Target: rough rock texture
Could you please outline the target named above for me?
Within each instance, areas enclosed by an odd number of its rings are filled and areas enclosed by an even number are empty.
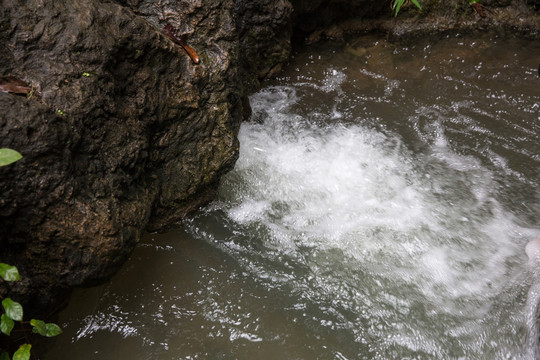
[[[182,218],[189,211],[212,198],[220,177],[233,166],[238,154],[237,130],[242,119],[244,90],[240,87],[238,62],[239,50],[233,0],[167,1],[79,1],[4,0],[0,9],[0,76],[12,75],[32,84],[43,96],[27,97],[0,92],[0,146],[16,149],[25,156],[21,161],[0,169],[0,261],[18,265],[24,281],[11,284],[0,283],[0,296],[20,297],[47,304],[58,289],[101,280],[113,274],[129,255],[145,228],[160,229]],[[195,66],[180,45],[176,45],[160,31],[167,22],[175,25],[201,57],[201,63]]]
[[[331,27],[348,19],[353,19],[360,20],[371,19],[385,14],[385,9],[387,14],[390,7],[390,2],[373,0],[290,0],[295,10],[294,22],[296,30],[302,33],[310,33],[318,29]]]
[[[534,38],[540,37],[540,23],[539,0],[478,0],[479,12],[469,5],[469,1],[461,0],[440,1],[436,0],[419,0],[423,10],[419,10],[410,2],[406,2],[400,11],[398,16],[394,17],[390,6],[392,1],[354,0],[291,0],[294,7],[294,20],[295,32],[309,43],[313,43],[322,39],[345,40],[347,35],[373,31],[378,31],[394,40],[412,39],[423,36],[440,34],[446,32],[495,31],[499,33],[508,32]]]
[[[243,77],[242,82],[251,90],[257,87],[260,80],[276,74],[289,57],[291,48],[292,28],[291,17],[293,10],[289,0],[236,0],[237,23],[240,41],[240,58]]]

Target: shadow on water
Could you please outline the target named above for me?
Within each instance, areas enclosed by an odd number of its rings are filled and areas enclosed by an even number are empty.
[[[390,43],[372,36],[362,36],[337,49],[328,45],[307,48],[294,56],[287,69],[252,97],[253,121],[243,124],[240,132],[241,154],[234,170],[224,178],[217,200],[184,222],[182,229],[159,235],[148,234],[123,269],[108,283],[95,288],[76,290],[68,307],[60,315],[65,332],[44,359],[425,359],[533,359],[538,356],[538,302],[540,298],[539,268],[528,264],[524,245],[540,236],[540,84],[537,72],[540,44],[515,38],[449,36],[438,39],[426,39],[409,46]]]

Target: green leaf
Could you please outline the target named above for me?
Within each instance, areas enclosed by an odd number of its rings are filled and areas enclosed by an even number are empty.
[[[45,333],[46,329],[46,325],[44,321],[40,320],[32,319],[30,322],[31,326],[33,326],[33,330],[32,328],[33,333],[38,333],[43,335]]]
[[[62,332],[61,328],[57,325],[53,323],[45,323],[44,321],[40,320],[33,319],[29,322],[33,327],[32,331],[46,337],[53,337],[58,335],[62,333]]]
[[[7,281],[16,281],[20,280],[18,269],[14,266],[9,265],[4,263],[0,263],[0,277]]]
[[[411,1],[417,8],[421,10],[422,9],[421,6],[417,0],[411,0]]]
[[[0,166],[3,166],[8,165],[21,159],[22,155],[18,152],[14,150],[7,148],[1,148],[0,151]]]
[[[19,348],[13,355],[12,359],[15,360],[29,360],[30,356],[30,352],[32,345],[28,344],[24,344],[19,347]]]
[[[10,360],[9,354],[7,352],[3,351],[1,351],[0,354],[0,360]]]
[[[9,336],[14,326],[14,321],[5,314],[2,314],[0,320],[0,331],[5,334]]]
[[[392,9],[393,9],[395,13],[394,15],[397,16],[402,6],[405,4],[406,0],[394,0],[392,3]],[[418,0],[411,0],[411,1],[417,8],[421,10],[422,9],[420,4]],[[475,0],[477,1],[479,0]]]
[[[396,17],[398,13],[402,6],[405,2],[405,0],[395,0],[392,7],[395,11],[395,15]]]
[[[53,323],[47,323],[46,326],[46,334],[45,336],[49,337],[53,337],[61,334],[62,332],[62,330],[57,324]]]
[[[6,299],[2,300],[2,304],[5,310],[7,316],[13,320],[20,321],[22,321],[23,315],[23,307],[17,302],[16,302],[9,298],[4,298]]]

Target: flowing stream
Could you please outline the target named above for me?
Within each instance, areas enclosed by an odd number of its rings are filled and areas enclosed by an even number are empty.
[[[181,229],[164,234],[149,234],[135,251],[132,258],[110,282],[99,287],[77,290],[58,321],[66,332],[54,342],[44,359],[404,359],[534,359],[538,357],[537,305],[540,297],[540,261],[528,260],[524,246],[540,236],[540,43],[511,37],[454,35],[420,40],[411,45],[393,44],[375,36],[361,36],[345,45],[310,46],[295,55],[285,71],[251,97],[252,121],[240,127],[240,157],[234,170],[224,178],[217,200],[187,220]]]

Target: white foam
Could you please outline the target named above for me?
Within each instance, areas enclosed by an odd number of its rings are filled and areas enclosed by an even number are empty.
[[[363,313],[372,302],[383,304],[398,297],[405,287],[414,292],[410,298],[404,297],[400,310],[421,301],[435,314],[481,319],[490,311],[489,299],[501,291],[507,278],[508,264],[523,256],[522,246],[524,234],[529,236],[535,231],[521,228],[509,213],[505,211],[492,194],[493,174],[476,159],[452,152],[441,129],[436,127],[431,149],[427,154],[412,154],[397,137],[354,125],[319,126],[291,112],[292,106],[300,100],[294,88],[277,86],[260,91],[250,99],[255,112],[265,111],[263,123],[244,123],[240,130],[241,153],[232,176],[242,178],[242,186],[234,189],[236,196],[225,211],[232,220],[243,225],[262,224],[270,234],[263,245],[279,253],[295,254],[305,259],[304,248],[311,248],[328,258],[335,249],[347,260],[335,259],[355,268],[363,268],[377,286],[350,298],[350,293],[355,291],[358,279],[335,273],[327,274],[326,264],[314,260],[305,264],[315,276],[310,281],[315,282],[319,292],[316,297],[330,296],[337,305]],[[436,332],[418,328],[413,324],[397,322],[394,326],[406,329],[394,339],[393,331],[374,327],[370,332],[414,348],[424,346],[424,350],[436,355],[444,354]],[[343,79],[332,72],[333,79],[324,85],[334,92]],[[391,315],[371,309],[371,317],[384,318]],[[257,266],[256,273],[266,278],[273,277]],[[274,276],[288,281],[288,277]]]
[[[526,246],[525,250],[528,257],[530,266],[533,267],[540,267],[540,238],[538,238],[538,239],[530,241]]]
[[[540,355],[538,347],[538,328],[537,324],[538,320],[538,308],[540,301],[540,237],[527,243],[525,250],[529,260],[529,268],[533,281],[527,293],[527,299],[524,310],[528,332],[527,335],[527,357],[533,359],[538,359]]]
[[[476,258],[484,256],[479,250],[485,249],[491,256],[500,256],[476,267],[480,274],[488,278],[497,276],[504,272],[495,268],[515,253],[515,245],[508,239],[515,224],[506,220],[497,203],[484,192],[491,184],[491,173],[481,167],[477,160],[450,152],[442,138],[434,146],[432,154],[422,161],[430,162],[437,161],[454,170],[454,174],[426,174],[419,172],[417,162],[398,139],[356,126],[317,127],[298,116],[288,116],[283,104],[295,90],[277,87],[255,95],[252,100],[255,109],[262,105],[271,109],[264,125],[256,124],[244,124],[240,132],[241,152],[235,171],[246,175],[250,195],[244,193],[242,203],[229,209],[229,217],[241,223],[248,221],[265,223],[274,233],[276,238],[288,238],[292,246],[301,240],[294,233],[305,234],[310,242],[315,242],[322,248],[336,247],[359,259],[365,258],[365,254],[381,251],[397,257],[404,247],[413,252],[406,254],[408,266],[416,266],[419,273],[432,273],[434,283],[445,283],[450,291],[459,281],[474,282],[456,268],[458,262],[479,262]],[[495,215],[469,222],[470,214],[462,211],[476,211],[484,208]],[[469,193],[466,197],[454,199],[455,194],[445,194],[445,188],[452,187]],[[287,210],[276,217],[272,208],[279,203],[287,203]],[[410,255],[431,260],[412,265]],[[459,189],[463,182],[471,184],[469,189]],[[268,101],[274,101],[280,106],[268,106]],[[438,264],[431,263],[443,252]],[[451,204],[450,200],[460,201],[464,204]],[[381,233],[376,236],[372,235],[375,229]],[[469,292],[478,291],[473,285]],[[475,253],[470,253],[471,247],[475,247]],[[435,265],[437,272],[430,272]],[[290,104],[298,99],[291,99]]]

